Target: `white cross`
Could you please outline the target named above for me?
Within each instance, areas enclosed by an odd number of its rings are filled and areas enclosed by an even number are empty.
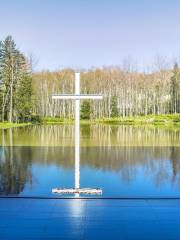
[[[80,73],[75,73],[75,94],[54,94],[52,95],[52,99],[59,99],[66,100],[68,99],[75,100],[75,188],[66,189],[58,188],[52,189],[52,193],[56,193],[65,194],[63,193],[70,194],[76,194],[78,197],[80,193],[85,194],[102,194],[102,190],[98,188],[93,189],[89,188],[80,188],[80,100],[85,100],[89,99],[90,100],[95,99],[99,100],[103,98],[103,96],[101,95],[87,94],[80,94]]]

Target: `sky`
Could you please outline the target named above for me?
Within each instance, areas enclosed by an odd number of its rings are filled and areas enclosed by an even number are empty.
[[[0,0],[0,11],[1,15],[0,32],[0,40],[2,40],[8,35],[12,35],[19,49],[29,56],[33,55],[36,71],[45,70],[56,70],[68,67],[89,69],[93,67],[112,66],[120,66],[130,61],[132,65],[140,69],[152,66],[160,56],[166,59],[172,59],[180,57],[180,0]]]

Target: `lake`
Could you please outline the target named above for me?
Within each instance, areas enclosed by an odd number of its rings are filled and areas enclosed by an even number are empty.
[[[81,128],[80,170],[80,179],[81,187],[100,188],[103,190],[102,197],[180,197],[180,129],[177,128],[140,126],[91,124],[93,125],[82,125]],[[43,196],[52,197],[56,196],[51,192],[54,187],[67,188],[74,187],[74,125],[39,125],[0,130],[0,195],[35,196]]]

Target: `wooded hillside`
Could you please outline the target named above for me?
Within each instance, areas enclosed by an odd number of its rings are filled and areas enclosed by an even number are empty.
[[[81,93],[101,93],[104,97],[102,101],[85,101],[81,103],[81,119],[104,118],[110,118],[153,114],[157,115],[161,114],[180,113],[180,70],[177,64],[174,64],[174,68],[169,70],[163,66],[158,68],[155,72],[149,74],[145,73],[140,73],[126,68],[110,67],[93,69],[86,71],[81,71]],[[33,73],[31,63],[27,58],[18,48],[10,35],[6,39],[0,42],[0,117],[1,121],[18,122],[31,121],[36,118],[47,117],[74,118],[74,101],[58,101],[51,98],[52,93],[74,93],[74,69],[66,69],[54,72],[44,71],[37,73]]]
[[[180,113],[180,73],[177,65],[175,65],[173,70],[161,70],[157,72],[149,74],[125,71],[118,68],[106,68],[91,70],[81,74],[81,93],[102,93],[104,97],[103,101],[84,101],[81,106],[81,114],[82,118],[96,118],[126,116],[132,116],[154,114],[159,114]],[[65,70],[54,72],[44,72],[33,74],[33,83],[35,102],[33,112],[45,117],[48,116],[54,117],[54,116],[70,118],[74,118],[74,103],[68,100],[68,101],[51,100],[51,93],[74,93],[74,71],[70,69],[65,69]]]

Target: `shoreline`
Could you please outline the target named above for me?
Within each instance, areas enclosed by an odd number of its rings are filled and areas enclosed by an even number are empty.
[[[172,125],[180,126],[180,114],[169,114],[167,115],[149,115],[145,116],[125,117],[109,118],[95,119],[91,119],[93,120],[87,119],[81,119],[80,122],[82,124],[99,124],[97,123],[104,124],[124,125],[170,125],[174,126]],[[42,120],[42,124],[67,124],[74,124],[74,119],[51,118],[45,118],[43,119]]]
[[[14,123],[4,122],[0,122],[0,129],[8,129],[18,127],[22,127],[32,125],[32,123]]]
[[[170,114],[166,115],[149,115],[145,116],[125,117],[110,118],[94,119],[81,119],[80,122],[81,125],[98,124],[122,125],[147,126],[151,126],[172,127],[172,128],[176,127],[180,127],[180,114]],[[21,127],[35,125],[59,125],[66,124],[66,125],[70,124],[74,124],[74,119],[66,119],[49,117],[48,118],[44,118],[38,123],[30,123],[32,122],[24,123],[18,123],[0,122],[0,129],[7,129],[17,127]]]

